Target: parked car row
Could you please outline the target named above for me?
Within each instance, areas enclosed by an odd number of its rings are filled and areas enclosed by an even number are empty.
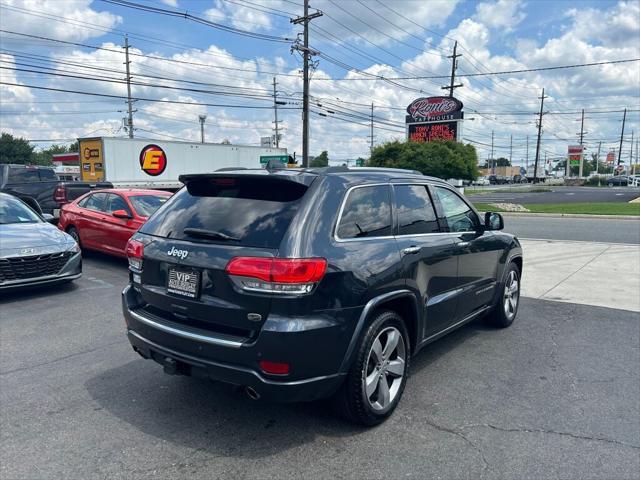
[[[57,228],[54,224],[56,219],[50,213],[43,213],[17,196],[0,192],[0,290],[5,290],[71,281],[80,277],[82,269],[81,247],[124,257],[127,242],[153,212],[172,195],[167,192],[154,190],[114,189],[104,189],[87,193],[63,206]]]

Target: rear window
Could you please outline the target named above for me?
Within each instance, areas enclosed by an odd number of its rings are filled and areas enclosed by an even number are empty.
[[[140,231],[147,234],[168,238],[182,239],[197,242],[221,243],[256,247],[277,248],[299,206],[300,200],[308,187],[294,182],[266,178],[210,177],[191,182],[167,201],[145,224]],[[211,233],[209,237],[202,235],[195,236],[185,233],[185,229],[194,229]]]

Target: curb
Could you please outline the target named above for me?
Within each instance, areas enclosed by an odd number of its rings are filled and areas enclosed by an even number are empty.
[[[630,215],[606,215],[588,214],[584,214],[540,213],[516,212],[499,212],[502,216],[525,217],[536,217],[559,218],[567,217],[568,218],[579,218],[596,219],[619,220],[635,220],[640,221],[640,216]]]

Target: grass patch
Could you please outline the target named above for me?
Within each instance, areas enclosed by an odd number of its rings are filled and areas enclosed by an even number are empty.
[[[465,187],[464,192],[465,196],[469,196],[489,194],[496,193],[541,193],[554,191],[550,188],[542,187],[528,187],[525,185],[515,185],[513,186],[507,187],[499,189],[476,189],[469,187]]]
[[[573,203],[551,204],[523,204],[524,207],[530,210],[530,213],[547,213],[570,214],[616,215],[631,215],[640,216],[640,204],[626,203],[619,202],[615,203]],[[479,203],[473,202],[476,208],[481,211],[495,211],[500,212],[505,211],[484,203]]]

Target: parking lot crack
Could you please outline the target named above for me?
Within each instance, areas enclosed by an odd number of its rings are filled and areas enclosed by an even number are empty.
[[[569,437],[579,440],[594,441],[618,445],[633,449],[640,450],[640,445],[632,444],[618,440],[604,437],[576,434],[575,433],[558,431],[548,429],[530,428],[521,427],[515,428],[506,428],[486,423],[482,424],[468,425],[464,428],[489,428],[497,431],[511,433],[537,433]]]
[[[468,438],[463,431],[440,425],[428,419],[424,419],[426,423],[437,430],[443,432],[458,436],[474,450],[475,450],[481,459],[483,463],[483,472],[487,471],[491,468],[489,463],[486,458],[481,448]]]

